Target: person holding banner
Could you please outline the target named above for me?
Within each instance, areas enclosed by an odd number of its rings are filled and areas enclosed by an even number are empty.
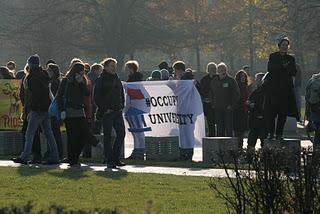
[[[194,147],[193,143],[186,142],[189,140],[185,140],[186,137],[184,132],[184,125],[180,125],[179,128],[179,140],[180,160],[191,161],[193,156],[194,150],[193,146]],[[193,79],[192,70],[191,71],[191,76],[189,71],[187,74],[185,64],[183,61],[177,61],[173,63],[174,75],[175,80],[188,80]],[[178,112],[180,113],[181,111],[184,107],[179,104],[179,101],[178,104]]]
[[[125,132],[124,120],[122,114],[124,106],[124,96],[123,87],[121,82],[116,72],[117,61],[112,58],[107,58],[101,63],[104,68],[102,73],[97,80],[94,90],[94,100],[98,108],[96,114],[96,119],[101,120],[103,125],[104,141],[104,154],[105,156],[104,163],[106,163],[108,168],[115,168],[118,166],[123,166],[126,164],[120,160],[120,155],[121,149],[124,144]],[[112,146],[111,137],[112,128],[114,128],[116,133],[116,138],[114,143]]]
[[[133,159],[140,160],[144,160],[145,146],[145,136],[143,131],[141,132],[132,132],[134,143],[134,148],[132,154],[126,159]],[[138,71],[139,67],[139,66],[138,62],[134,60],[131,60],[127,62],[126,61],[125,68],[126,73],[128,73],[128,78],[127,82],[134,82],[143,81],[143,75]],[[126,117],[126,118],[130,125],[130,117]]]
[[[28,57],[27,63],[29,68],[29,72],[24,79],[23,86],[29,94],[29,100],[27,100],[27,104],[30,108],[29,114],[27,115],[28,125],[26,132],[26,141],[24,146],[24,150],[19,157],[11,159],[16,163],[27,164],[28,158],[30,154],[32,149],[33,141],[35,134],[39,126],[40,126],[47,140],[48,145],[48,149],[46,159],[46,164],[55,164],[59,162],[58,151],[57,147],[51,127],[51,123],[50,118],[48,111],[49,106],[51,102],[49,95],[49,78],[45,72],[42,69],[40,65],[40,59],[38,54]]]

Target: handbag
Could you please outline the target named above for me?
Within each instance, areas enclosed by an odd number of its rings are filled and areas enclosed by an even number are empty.
[[[57,97],[58,96],[55,96],[50,105],[48,111],[50,116],[52,117],[56,117],[56,118],[59,122],[61,119],[61,117],[58,104]],[[64,94],[63,105],[66,106],[66,99],[68,84],[68,80],[66,80],[67,82],[65,88]],[[51,93],[51,90],[50,91]]]
[[[55,97],[51,103],[49,107],[49,115],[52,117],[56,117],[57,120],[61,120],[61,118],[58,106],[57,98]]]

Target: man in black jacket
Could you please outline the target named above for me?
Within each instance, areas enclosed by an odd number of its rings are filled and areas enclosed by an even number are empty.
[[[48,164],[53,164],[58,163],[59,160],[57,147],[51,127],[51,123],[50,118],[48,111],[49,106],[51,102],[49,95],[49,79],[48,75],[44,72],[40,66],[40,60],[38,55],[30,56],[27,62],[29,67],[29,74],[25,78],[23,83],[23,87],[27,90],[29,95],[28,99],[25,104],[29,106],[30,111],[27,116],[28,124],[25,137],[26,141],[24,146],[24,150],[19,158],[13,158],[12,160],[17,163],[27,164],[28,158],[30,154],[32,149],[33,141],[35,134],[39,126],[40,126],[47,140],[48,145],[47,160],[46,160]]]
[[[105,158],[104,163],[106,163],[108,168],[116,168],[116,166],[122,166],[126,165],[120,160],[120,155],[121,149],[124,143],[125,131],[124,121],[123,119],[122,112],[124,105],[124,94],[122,84],[116,72],[117,61],[112,58],[106,58],[102,63],[104,68],[102,73],[97,80],[94,89],[94,100],[98,108],[97,111],[96,116],[98,120],[102,119],[104,138],[104,152]],[[112,147],[111,138],[112,126],[116,132],[116,138]]]
[[[216,72],[217,68],[217,66],[214,62],[210,62],[207,66],[207,72],[208,74],[206,75],[200,80],[201,92],[204,114],[207,120],[207,122],[209,129],[209,137],[213,137],[216,136],[215,122],[215,118],[213,106],[210,99],[210,91],[211,83],[213,79],[218,78],[218,76]]]

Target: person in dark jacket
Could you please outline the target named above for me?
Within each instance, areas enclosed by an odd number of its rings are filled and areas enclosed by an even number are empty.
[[[207,75],[204,76],[200,81],[201,90],[201,94],[204,112],[208,126],[209,130],[208,137],[212,137],[216,136],[215,119],[213,106],[212,106],[210,98],[210,90],[212,81],[214,78],[218,78],[218,77],[217,73],[216,75],[217,67],[216,63],[212,62],[209,62],[207,66]]]
[[[48,164],[56,164],[59,160],[57,147],[51,127],[50,117],[48,111],[49,106],[51,102],[49,95],[49,78],[40,66],[40,59],[38,55],[34,55],[29,57],[27,62],[29,67],[29,74],[25,78],[23,86],[28,92],[30,96],[27,105],[29,105],[30,111],[27,117],[28,121],[28,126],[26,132],[26,141],[24,147],[24,151],[22,152],[20,157],[11,159],[15,162],[20,163],[27,164],[28,158],[31,152],[35,133],[40,125],[43,132],[47,140],[48,148],[46,160]]]
[[[243,145],[243,141],[245,133],[248,129],[248,113],[247,115],[248,110],[247,101],[249,97],[250,93],[249,88],[249,77],[245,71],[241,70],[236,73],[235,78],[236,81],[239,88],[240,96],[239,102],[238,103],[235,107],[234,112],[234,127],[235,135],[238,139],[238,149],[242,149]]]
[[[134,148],[131,155],[126,159],[131,159],[144,160],[145,146],[145,137],[144,132],[132,132],[133,139],[134,143]],[[134,82],[143,81],[143,76],[139,71],[139,65],[137,61],[133,60],[126,62],[125,67],[125,71],[128,75],[128,77],[127,82]],[[129,119],[126,114],[126,118],[129,122]]]
[[[14,61],[10,61],[8,62],[7,62],[6,66],[9,70],[11,76],[15,78],[16,72],[16,63]]]
[[[275,118],[277,118],[276,139],[280,140],[283,139],[283,131],[285,124],[287,116],[296,117],[297,120],[299,120],[298,110],[297,109],[294,90],[293,79],[297,72],[295,60],[293,56],[287,54],[289,47],[289,41],[288,37],[280,37],[278,45],[279,51],[274,53],[270,54],[268,64],[268,86],[266,100],[266,110],[268,117],[268,121],[269,139],[273,139],[275,130]]]
[[[165,69],[161,69],[160,71],[161,75],[161,80],[169,80],[170,76],[169,71]]]
[[[0,79],[14,79],[14,77],[12,73],[10,71],[6,66],[1,66],[0,69]]]
[[[24,75],[22,78],[20,86],[20,91],[19,95],[23,108],[23,110],[21,118],[23,122],[21,131],[23,136],[23,148],[26,141],[26,132],[28,125],[27,115],[29,114],[30,110],[28,102],[29,98],[29,94],[27,89],[26,91],[23,86],[25,75],[29,73],[29,68],[27,64],[24,69]],[[33,157],[31,163],[32,164],[40,164],[42,161],[41,147],[40,136],[40,128],[38,128],[36,132],[33,140],[32,151]]]
[[[47,65],[47,72],[50,79],[49,87],[50,89],[50,93],[52,93],[52,100],[57,94],[58,89],[60,85],[60,70],[58,65],[56,64],[50,63],[48,64]],[[58,121],[56,117],[51,117],[51,123],[53,134],[54,134],[58,149],[59,153],[59,157],[61,161],[63,158],[63,149],[61,133],[60,128],[60,121]]]
[[[91,81],[93,89],[95,87],[96,81],[103,70],[103,66],[101,64],[95,63],[91,66],[89,73],[87,75]],[[101,132],[102,126],[101,121],[94,120],[93,122],[92,120],[92,129],[94,134],[101,134]],[[97,107],[93,101],[92,103],[92,114],[94,115],[97,109]]]
[[[123,87],[121,82],[116,72],[117,61],[112,58],[106,58],[102,63],[104,69],[102,73],[97,80],[94,90],[94,99],[96,104],[98,108],[97,110],[96,117],[98,120],[102,120],[104,137],[104,152],[105,158],[104,163],[106,163],[108,168],[115,168],[118,166],[124,166],[125,164],[120,159],[120,154],[122,146],[124,146],[125,128],[122,113],[124,106],[124,96]],[[116,134],[116,138],[114,143],[112,146],[111,140],[111,136],[112,126],[115,130]]]
[[[301,121],[301,95],[302,79],[302,73],[300,65],[296,63],[296,67],[297,71],[296,75],[294,79],[294,83],[295,95],[297,107],[298,113],[298,115]]]
[[[249,112],[248,113],[249,117],[249,121],[248,126],[249,124],[248,142],[247,140],[248,145],[247,149],[249,154],[254,152],[257,139],[259,138],[261,142],[261,147],[262,147],[264,143],[264,139],[266,138],[266,119],[264,113],[264,108],[266,96],[265,95],[265,89],[263,86],[263,81],[262,80],[265,74],[263,73],[259,73],[255,75],[255,81],[257,88],[253,91],[248,100],[247,104],[249,108]]]
[[[62,79],[60,86],[57,93],[57,98],[59,109],[61,113],[61,118],[65,123],[67,133],[68,143],[67,147],[68,149],[68,160],[71,167],[80,167],[79,157],[85,144],[88,143],[94,146],[96,146],[98,143],[97,139],[93,136],[91,132],[87,121],[85,117],[84,106],[84,96],[88,96],[89,92],[86,86],[86,82],[84,76],[84,67],[83,63],[79,62],[71,62],[71,68],[68,72],[65,78]]]
[[[211,102],[215,111],[216,120],[217,126],[217,136],[222,137],[233,137],[233,114],[235,106],[239,103],[240,95],[239,88],[236,82],[227,72],[227,68],[226,64],[222,62],[222,63],[218,64],[217,68],[218,78],[213,79],[211,86]]]

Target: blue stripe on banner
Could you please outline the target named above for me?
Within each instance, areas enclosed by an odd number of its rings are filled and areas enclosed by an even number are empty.
[[[135,133],[136,132],[142,132],[151,131],[151,127],[147,127],[145,128],[141,128],[135,129],[129,128],[128,131],[131,132]]]

